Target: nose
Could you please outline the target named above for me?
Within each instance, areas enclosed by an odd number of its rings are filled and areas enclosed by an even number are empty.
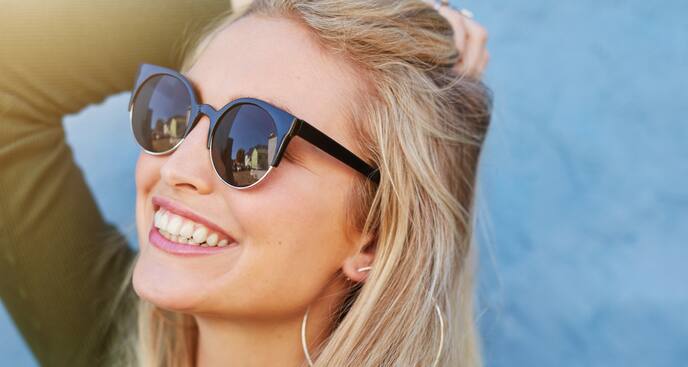
[[[167,160],[162,166],[160,171],[161,179],[172,188],[182,190],[191,190],[201,194],[207,194],[211,192],[215,178],[214,171],[209,159],[209,152],[207,148],[208,131],[210,123],[207,116],[203,116],[195,125],[183,141],[169,156]]]

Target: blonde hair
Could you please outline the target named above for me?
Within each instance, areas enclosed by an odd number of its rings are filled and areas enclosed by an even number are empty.
[[[430,6],[419,0],[380,1],[358,0],[254,0],[248,8],[222,16],[204,32],[184,61],[182,70],[188,69],[212,38],[225,26],[246,15],[286,17],[307,27],[324,50],[345,59],[362,73],[368,83],[365,97],[351,104],[352,132],[364,157],[381,171],[381,183],[376,187],[362,177],[352,188],[349,215],[352,227],[374,236],[375,259],[366,282],[353,287],[343,301],[332,332],[320,348],[310,352],[316,366],[432,366],[440,337],[440,326],[434,308],[436,302],[444,313],[445,335],[440,366],[481,366],[479,341],[473,309],[473,285],[475,250],[473,235],[475,186],[479,156],[490,119],[491,97],[489,90],[479,81],[456,73],[452,68],[459,58],[450,24]],[[138,300],[138,329],[125,340],[126,364],[149,366],[194,366],[198,329],[192,316],[165,311],[143,300]]]

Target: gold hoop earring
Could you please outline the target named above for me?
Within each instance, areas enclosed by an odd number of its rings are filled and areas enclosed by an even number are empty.
[[[440,339],[436,357],[432,366],[437,367],[441,357],[444,341],[444,320],[439,306],[435,301],[435,310],[438,317],[439,322],[440,326]],[[313,363],[310,356],[307,345],[306,340],[306,328],[308,316],[310,308],[310,305],[306,311],[303,318],[301,328],[301,342],[303,351],[307,362],[309,367],[313,367]]]

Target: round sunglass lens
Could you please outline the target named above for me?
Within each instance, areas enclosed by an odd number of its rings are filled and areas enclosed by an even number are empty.
[[[260,180],[267,172],[275,156],[277,148],[276,127],[274,121],[268,112],[254,104],[240,104],[228,110],[220,120],[213,135],[212,144],[212,155],[213,163],[219,175],[229,184],[238,187],[250,186]]]
[[[183,137],[187,127],[191,103],[191,98],[183,83],[177,78],[167,75],[158,75],[152,77],[143,83],[136,94],[132,108],[132,129],[137,142],[145,149],[150,152],[163,153],[175,147]]]

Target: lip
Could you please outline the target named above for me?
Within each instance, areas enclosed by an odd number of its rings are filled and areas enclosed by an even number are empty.
[[[203,225],[211,231],[219,233],[223,237],[227,239],[230,244],[237,241],[220,227],[214,223],[200,215],[199,215],[187,208],[186,208],[170,199],[158,196],[153,196],[152,201],[154,207],[154,211],[160,207],[164,208],[173,213],[192,220],[193,221]]]
[[[178,255],[188,256],[203,255],[216,254],[238,246],[235,242],[223,247],[206,247],[184,244],[171,241],[162,236],[156,227],[152,225],[149,235],[149,242],[154,246],[166,252]]]

